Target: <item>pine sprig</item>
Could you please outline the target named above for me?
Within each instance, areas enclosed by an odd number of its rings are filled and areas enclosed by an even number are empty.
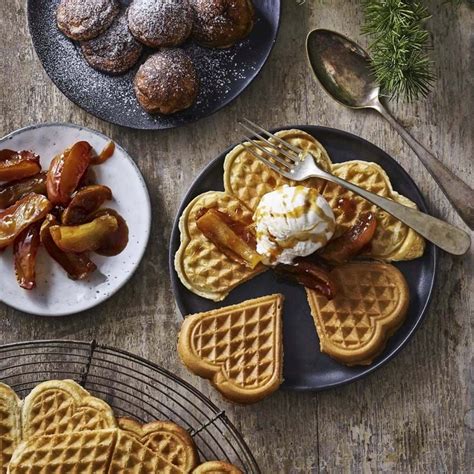
[[[371,40],[370,46],[373,62],[373,68],[376,79],[381,87],[382,93],[397,101],[402,98],[410,102],[427,95],[431,88],[435,78],[432,69],[432,63],[427,53],[429,41],[429,33],[424,27],[425,21],[429,18],[429,14],[425,7],[417,0],[364,0],[365,23],[362,31],[369,36]]]

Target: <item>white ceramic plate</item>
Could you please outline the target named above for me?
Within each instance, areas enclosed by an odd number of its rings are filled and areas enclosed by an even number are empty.
[[[85,281],[71,281],[62,268],[51,259],[43,247],[38,253],[36,275],[37,287],[30,291],[20,288],[16,281],[11,246],[0,256],[0,301],[23,312],[44,316],[64,316],[89,309],[105,301],[121,288],[130,278],[138,266],[146,249],[150,231],[151,217],[151,209],[149,195],[143,178],[137,166],[126,152],[117,143],[114,155],[102,165],[95,167],[98,183],[106,185],[112,189],[114,199],[103,206],[117,210],[127,222],[129,229],[129,243],[123,252],[117,256],[107,258],[92,253],[91,258],[99,268]],[[21,129],[8,135],[0,140],[0,149],[31,150],[40,155],[42,168],[47,169],[53,157],[75,142],[82,140],[88,141],[98,153],[108,143],[109,138],[95,131],[70,124],[42,124]]]

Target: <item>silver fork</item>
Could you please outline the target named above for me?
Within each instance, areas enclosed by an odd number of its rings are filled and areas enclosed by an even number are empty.
[[[370,192],[364,189],[323,170],[317,165],[312,155],[287,142],[251,121],[244,118],[245,123],[241,121],[238,122],[242,127],[265,144],[264,146],[245,134],[245,138],[263,154],[259,155],[248,143],[243,143],[247,150],[256,158],[281,175],[293,181],[301,181],[311,178],[321,178],[341,186],[355,193],[384,210],[414,230],[425,238],[445,251],[455,255],[464,255],[468,250],[471,243],[469,235],[464,231],[448,223],[417,210]],[[268,140],[273,138],[274,142]]]

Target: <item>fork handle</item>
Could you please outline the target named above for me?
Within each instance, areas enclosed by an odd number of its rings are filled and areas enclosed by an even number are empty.
[[[459,255],[465,254],[469,249],[471,242],[469,235],[463,230],[420,211],[400,204],[396,202],[373,193],[331,174],[322,171],[313,177],[320,177],[339,185],[359,195],[387,212],[414,230],[428,240],[450,254]]]

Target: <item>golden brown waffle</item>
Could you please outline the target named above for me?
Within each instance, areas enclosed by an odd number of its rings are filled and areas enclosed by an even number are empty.
[[[225,190],[236,197],[253,211],[263,195],[276,189],[286,184],[293,185],[293,181],[288,180],[259,161],[248,151],[244,145],[238,145],[227,154],[224,164],[224,182]],[[324,147],[312,136],[300,130],[283,130],[275,134],[281,138],[307,152],[311,153],[315,160],[324,170],[329,171],[331,166],[331,162]],[[321,190],[325,182],[318,179],[311,179],[299,184],[301,184]],[[260,150],[249,143],[247,143],[256,153],[261,154]]]
[[[167,463],[144,445],[134,436],[129,433],[122,430],[118,430],[117,435],[117,440],[110,463],[109,474],[120,474],[124,473],[139,474],[157,473],[172,474],[180,474],[181,472],[171,465]]]
[[[109,429],[105,430],[90,430],[33,437],[20,444],[14,453],[9,468],[9,473],[22,474],[32,473],[97,474],[101,473],[114,474],[147,474],[151,473],[170,474],[182,474],[190,472],[192,468],[183,470],[170,463],[166,458],[171,453],[157,453],[153,448],[153,441],[147,446],[133,433],[119,429]]]
[[[142,425],[130,418],[119,418],[118,423],[120,428],[137,439],[145,446],[155,453],[162,461],[162,467],[175,466],[176,472],[185,473],[190,472],[199,462],[198,454],[193,440],[187,431],[174,423],[167,421],[157,421]]]
[[[14,391],[6,385],[0,383],[0,474],[5,474],[12,455],[15,449],[21,440],[20,400]]]
[[[282,323],[281,318],[283,297],[280,293],[242,302],[242,303],[186,317],[180,332],[178,344],[178,352],[184,364],[194,373],[209,380],[227,399],[240,403],[253,403],[266,397],[278,388],[282,380],[283,351],[282,340]]]
[[[311,289],[306,289],[308,300],[319,337],[321,351],[347,365],[368,365],[384,348],[387,340],[404,321],[409,301],[409,289],[401,272],[395,267],[389,264],[370,262],[347,263],[331,270],[331,276],[336,286],[336,297],[331,301]]]
[[[95,430],[35,437],[21,443],[14,453],[9,466],[9,474],[31,474],[36,473],[47,474],[51,473],[58,474],[107,474],[117,435],[117,430]]]
[[[369,211],[375,213],[377,222],[377,228],[369,249],[365,254],[371,257],[388,261],[395,260],[406,260],[416,258],[424,254],[425,240],[414,231],[371,203],[349,191],[337,185],[328,182],[322,193],[328,201],[334,212],[336,219],[336,237],[354,225],[360,215]],[[393,200],[407,206],[415,208],[415,204],[407,198],[393,191],[389,177],[379,165],[362,161],[350,161],[332,165],[332,173],[337,176],[353,183],[371,192]],[[344,201],[348,202],[354,208],[348,213],[343,211]]]
[[[22,410],[22,421],[23,439],[27,440],[32,437],[40,435],[50,435],[76,431],[97,430],[112,428],[117,426],[112,410],[106,402],[91,396],[88,392],[72,380],[57,380],[42,383],[35,387],[24,400]]]
[[[223,300],[233,288],[265,270],[265,266],[261,265],[252,270],[234,261],[225,255],[210,241],[203,235],[196,225],[196,214],[203,208],[215,208],[238,220],[251,221],[253,213],[234,197],[226,193],[210,191],[196,197],[185,209],[180,219],[179,226],[181,234],[181,244],[175,256],[175,269],[183,285],[200,296],[216,301]]]
[[[209,461],[202,464],[192,471],[192,474],[244,474],[241,470],[235,466],[225,462],[221,461]]]

